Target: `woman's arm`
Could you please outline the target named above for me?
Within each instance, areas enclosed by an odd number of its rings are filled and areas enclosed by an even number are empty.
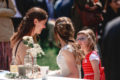
[[[24,58],[26,54],[26,50],[29,48],[25,46],[23,42],[22,41],[19,45],[19,46],[16,53],[16,58],[17,64],[22,65],[24,64]]]
[[[79,73],[76,63],[73,53],[70,52],[66,50],[64,50],[61,52],[64,57],[70,72],[71,73],[67,76],[65,77],[78,78],[79,78]]]
[[[100,80],[100,74],[99,65],[99,61],[97,60],[92,60],[91,63],[94,73],[94,80]]]

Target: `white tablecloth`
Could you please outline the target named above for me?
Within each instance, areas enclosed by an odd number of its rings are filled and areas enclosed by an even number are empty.
[[[49,76],[48,75],[47,80],[84,80],[86,79],[81,79],[71,78],[61,77],[57,77],[53,76],[55,77],[51,76]],[[36,80],[36,79],[35,78],[35,80]],[[41,78],[41,80],[42,80],[42,79]]]
[[[72,78],[60,77],[50,76],[45,77],[48,78],[45,80],[86,80],[84,79],[80,79]],[[4,80],[9,79],[5,77],[6,73],[9,73],[9,71],[0,71],[0,80],[2,79],[6,79]],[[42,78],[38,79],[29,79],[32,80],[42,80]],[[16,80],[18,80],[17,78]],[[20,78],[19,80],[21,80]],[[27,80],[29,80],[28,78]],[[14,80],[15,80],[15,79],[14,78]]]
[[[0,79],[8,79],[5,77],[6,73],[9,73],[9,71],[5,71],[4,69],[4,71],[0,70]]]

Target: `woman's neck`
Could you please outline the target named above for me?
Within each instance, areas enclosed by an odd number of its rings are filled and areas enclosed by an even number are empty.
[[[63,47],[67,44],[66,43],[59,35],[58,33],[57,35],[61,45],[61,47]]]
[[[91,49],[85,49],[84,51],[85,55],[86,55],[92,51]]]
[[[63,47],[67,44],[64,42],[65,41],[61,42],[61,47]]]
[[[61,47],[64,47],[66,45],[65,41],[61,40],[60,39]]]

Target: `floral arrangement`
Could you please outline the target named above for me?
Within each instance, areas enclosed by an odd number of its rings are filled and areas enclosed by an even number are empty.
[[[26,55],[24,58],[24,63],[25,61],[24,67],[26,71],[25,75],[22,74],[22,76],[20,72],[21,70],[17,72],[20,74],[15,73],[11,73],[11,72],[6,74],[6,77],[10,79],[30,79],[42,77],[41,76],[40,73],[41,75],[40,70],[40,66],[38,65],[37,64],[36,58],[37,56],[40,57],[43,55],[45,55],[45,54],[40,45],[39,44],[34,42],[33,37],[29,36],[24,36],[23,38],[23,42],[28,48],[26,51],[27,54]],[[33,57],[33,63],[31,60],[31,55],[30,57],[31,53]],[[18,67],[19,69],[21,68],[19,67]],[[22,67],[21,69],[23,69]]]
[[[16,73],[7,73],[5,76],[10,79],[30,79],[28,77],[23,75],[19,75]]]
[[[25,52],[30,53],[35,57],[38,55],[40,58],[42,55],[46,55],[45,54],[42,49],[40,45],[38,43],[34,43],[33,37],[29,36],[24,36],[23,38],[23,42],[26,46],[30,48],[31,49],[27,49],[27,51]]]

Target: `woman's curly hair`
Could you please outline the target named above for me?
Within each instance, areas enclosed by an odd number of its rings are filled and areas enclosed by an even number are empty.
[[[80,64],[82,59],[84,58],[84,54],[80,47],[81,46],[77,44],[74,37],[75,32],[74,27],[71,20],[69,19],[71,18],[65,17],[61,17],[57,19],[55,25],[54,30],[56,42],[59,44],[59,40],[57,36],[58,34],[60,36],[63,41],[67,44],[73,45],[72,46],[74,49],[74,53],[76,54],[74,54],[76,61],[77,64]]]

